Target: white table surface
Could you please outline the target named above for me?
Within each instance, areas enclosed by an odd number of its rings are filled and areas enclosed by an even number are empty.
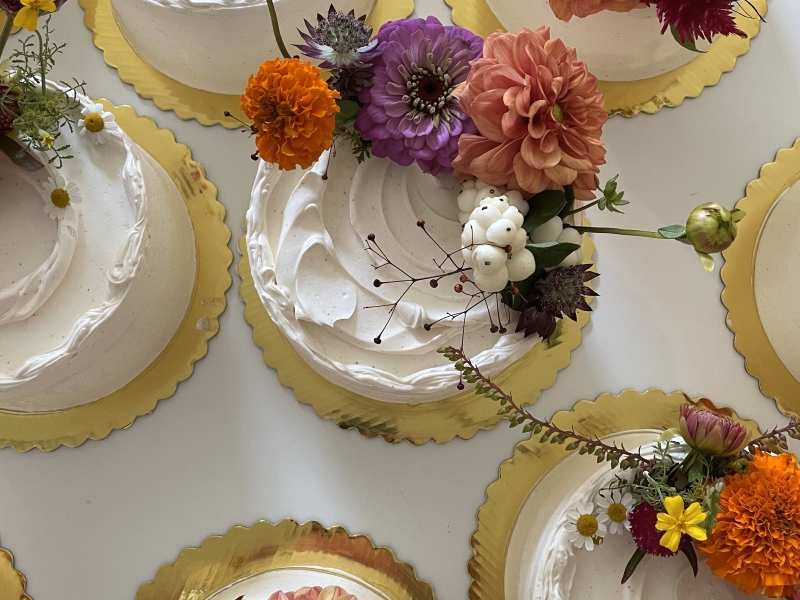
[[[175,560],[182,549],[200,544],[207,536],[261,520],[314,520],[370,535],[376,544],[389,546],[435,588],[437,599],[465,600],[470,581],[466,570],[476,511],[484,503],[485,491],[523,433],[503,427],[444,445],[391,444],[342,430],[299,403],[263,362],[244,317],[233,263],[228,305],[208,353],[172,398],[161,402],[153,415],[138,419],[129,430],[113,432],[108,439],[50,453],[0,450],[0,544],[15,553],[17,568],[28,577],[28,591],[35,600],[133,600],[139,586],[153,578],[161,565]],[[572,363],[534,407],[536,415],[547,416],[602,393],[655,388],[707,396],[769,426],[785,421],[747,373],[726,326],[719,274],[707,275],[690,249],[673,242],[597,236],[598,298],[581,346],[572,354]],[[752,49],[720,83],[679,107],[629,119],[614,116],[603,129],[609,157],[601,179],[620,173],[620,185],[631,202],[624,217],[592,213],[593,223],[653,229],[684,220],[693,206],[712,199],[732,207],[762,166],[800,135],[800,5],[794,0],[772,0],[767,22]],[[70,42],[54,76],[85,78],[90,95],[130,105],[187,144],[218,188],[232,234],[231,250],[239,239],[256,166],[249,158],[253,143],[242,133],[182,120],[142,99],[107,66],[93,44],[77,0],[70,0],[53,20],[58,39]],[[418,0],[418,12],[449,20],[449,8],[440,0]]]

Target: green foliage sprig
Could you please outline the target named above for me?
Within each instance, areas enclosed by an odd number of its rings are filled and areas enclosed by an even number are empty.
[[[49,16],[42,28],[20,41],[20,47],[11,54],[10,63],[13,73],[9,76],[10,81],[0,97],[0,107],[5,113],[14,115],[14,129],[12,133],[27,152],[36,151],[51,155],[48,162],[60,168],[65,160],[73,157],[67,151],[70,145],[58,143],[62,127],[67,126],[71,132],[76,121],[75,112],[80,105],[77,94],[84,93],[85,83],[73,78],[73,84],[61,82],[63,89],[47,89],[47,76],[55,63],[55,58],[66,46],[51,41],[50,37],[53,32],[49,26]],[[10,106],[17,106],[17,112],[13,112]]]
[[[355,156],[359,164],[371,156],[370,152],[371,142],[364,140],[359,132],[354,129],[354,122],[362,106],[358,102],[351,100],[338,100],[336,104],[340,107],[340,112],[336,114],[336,124],[333,134],[334,140],[341,138],[349,143],[352,152]]]

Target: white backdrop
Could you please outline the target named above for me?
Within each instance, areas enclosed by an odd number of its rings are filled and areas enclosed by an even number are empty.
[[[0,544],[13,552],[35,600],[133,600],[139,585],[152,579],[162,564],[174,561],[183,548],[200,544],[207,536],[261,520],[314,520],[370,535],[376,544],[389,546],[435,587],[437,599],[464,600],[468,589],[469,538],[476,526],[475,514],[502,461],[509,458],[521,432],[503,427],[441,446],[430,443],[422,447],[366,439],[320,419],[280,384],[252,340],[237,291],[239,280],[231,266],[234,282],[218,335],[211,341],[209,353],[171,399],[161,402],[154,414],[102,441],[49,453],[0,451]],[[723,286],[717,274],[706,275],[691,249],[675,243],[600,236],[596,240],[599,272],[595,312],[570,365],[532,410],[543,417],[605,392],[654,388],[707,396],[769,426],[783,421],[771,401],[762,396],[734,349],[719,296]],[[751,50],[717,86],[676,108],[630,119],[615,116],[603,129],[609,157],[601,179],[620,173],[620,185],[631,202],[624,216],[591,213],[594,223],[652,229],[684,220],[693,206],[712,199],[732,207],[761,167],[800,136],[800,5],[794,0],[774,0],[762,31]],[[85,78],[90,95],[133,106],[139,114],[151,116],[191,149],[217,187],[232,231],[231,250],[238,241],[256,167],[251,140],[238,132],[186,122],[142,99],[107,66],[93,44],[77,0],[70,0],[53,21],[58,39],[70,42],[53,78]],[[417,15],[432,14],[449,21],[449,8],[440,0],[418,0]]]

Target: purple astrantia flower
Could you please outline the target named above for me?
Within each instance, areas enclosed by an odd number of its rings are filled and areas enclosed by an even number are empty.
[[[366,15],[356,19],[354,9],[347,14],[339,12],[331,4],[326,18],[318,14],[316,27],[305,21],[308,33],[297,30],[307,45],[295,45],[299,50],[309,57],[323,61],[319,67],[326,69],[337,69],[370,66],[371,61],[381,53],[375,50],[378,43],[377,39],[370,40],[372,29],[365,24]]]
[[[364,105],[356,121],[356,127],[364,139],[372,142],[372,153],[378,157],[387,157],[404,166],[417,162],[423,171],[433,174],[452,170],[451,164],[458,152],[458,138],[463,132],[477,133],[472,120],[461,110],[454,92],[457,86],[466,80],[470,67],[469,62],[482,56],[483,39],[460,27],[442,25],[434,16],[423,19],[411,19],[388,22],[382,26],[376,37],[379,42],[377,49],[383,53],[373,63],[372,87],[361,89],[359,99]]]

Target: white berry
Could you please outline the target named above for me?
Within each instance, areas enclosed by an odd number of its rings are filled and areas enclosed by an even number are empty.
[[[507,286],[509,279],[508,270],[504,264],[501,269],[494,273],[487,273],[475,272],[473,277],[475,285],[484,292],[492,293],[501,291]]]
[[[514,223],[517,228],[521,228],[524,222],[524,217],[520,211],[516,207],[512,206],[506,210],[502,213],[502,217],[510,220]]]
[[[512,254],[522,251],[525,247],[529,241],[527,233],[524,229],[518,229],[514,240],[512,243]]]
[[[462,248],[462,257],[466,266],[472,267],[472,249],[468,248]]]
[[[468,247],[477,244],[483,244],[487,242],[486,233],[485,229],[479,226],[476,221],[472,220],[466,223],[461,235],[461,243],[463,247]]]
[[[520,252],[516,253],[509,257],[506,263],[508,270],[508,276],[510,281],[522,281],[531,276],[536,269],[536,263],[533,255],[528,249],[524,249]]]
[[[486,273],[495,273],[505,267],[507,256],[503,249],[487,244],[483,244],[473,248],[472,259],[473,267],[477,272]]]
[[[497,220],[501,218],[501,214],[499,210],[493,206],[489,205],[485,205],[474,209],[469,219],[476,221],[478,225],[485,230]]]
[[[504,194],[507,198],[510,205],[516,207],[524,217],[529,211],[529,205],[520,192],[516,190],[509,190]]]
[[[491,225],[486,231],[486,239],[490,242],[504,247],[513,243],[515,239],[518,229],[514,222],[508,219],[500,218]]]
[[[580,245],[582,241],[582,237],[580,233],[575,229],[567,226],[559,236],[557,241],[560,243],[570,243]]]
[[[470,189],[468,188],[463,191],[458,195],[457,199],[459,210],[463,212],[470,212],[474,209],[477,192],[474,188]]]
[[[561,219],[557,215],[535,229],[534,228],[530,235],[531,241],[535,243],[552,242],[557,241],[563,230],[563,224]]]
[[[476,181],[474,180],[466,180],[468,181],[464,181],[461,185],[462,191],[468,189],[476,189]]]

